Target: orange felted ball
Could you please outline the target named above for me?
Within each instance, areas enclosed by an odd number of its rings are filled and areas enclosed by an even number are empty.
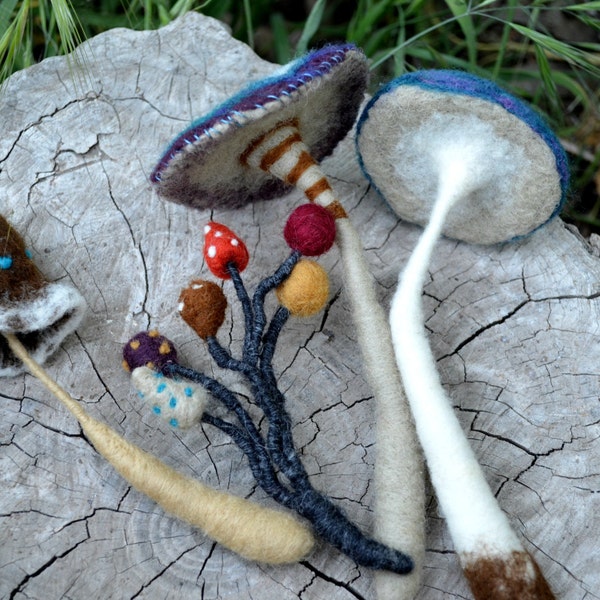
[[[220,287],[215,283],[204,280],[193,280],[189,287],[183,290],[180,295],[178,308],[182,318],[201,338],[205,339],[216,335],[225,318],[225,313],[227,305],[227,301]]]
[[[324,307],[329,295],[329,282],[327,274],[323,268],[316,262],[304,259],[299,261],[294,267],[290,275],[281,285],[276,288],[276,294],[279,301],[293,316],[306,317],[317,313]]]

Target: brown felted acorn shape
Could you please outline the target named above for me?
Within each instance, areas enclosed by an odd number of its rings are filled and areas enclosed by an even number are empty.
[[[48,282],[33,262],[23,239],[15,229],[0,214],[0,333],[15,334],[37,362],[42,363],[56,350],[65,337],[74,331],[82,319],[85,308],[85,302],[77,290],[67,284]],[[16,358],[3,337],[0,335],[0,376],[8,377],[16,375],[24,371],[21,361]]]
[[[227,301],[220,287],[215,283],[204,280],[194,280],[180,295],[178,308],[182,318],[202,339],[215,336],[224,321]]]

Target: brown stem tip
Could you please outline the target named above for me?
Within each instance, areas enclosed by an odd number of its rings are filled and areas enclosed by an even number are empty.
[[[551,590],[535,560],[526,552],[513,551],[510,555],[493,557],[477,556],[461,557],[464,565],[464,572],[469,584],[475,600],[555,600],[555,596]]]

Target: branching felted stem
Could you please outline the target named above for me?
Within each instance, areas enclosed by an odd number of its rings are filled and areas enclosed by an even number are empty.
[[[246,455],[257,481],[266,492],[283,505],[296,511],[311,522],[316,533],[361,565],[402,574],[410,572],[413,567],[412,559],[399,551],[367,537],[326,496],[313,489],[293,442],[291,422],[285,407],[285,398],[278,388],[273,372],[272,361],[278,336],[289,315],[288,310],[279,308],[264,335],[266,323],[264,300],[267,293],[287,277],[298,258],[295,252],[274,274],[260,283],[251,302],[242,280],[234,264],[229,264],[228,268],[244,313],[246,332],[242,359],[235,359],[212,335],[207,338],[209,352],[219,367],[241,373],[249,383],[257,405],[263,412],[268,422],[266,441],[261,438],[248,413],[229,390],[212,379],[176,364],[168,364],[164,373],[180,375],[203,385],[229,409],[234,411],[241,425],[241,430],[224,421],[205,415],[204,420],[227,432],[233,432],[232,438]],[[286,485],[277,480],[276,471],[286,479]]]
[[[332,217],[346,222],[346,213],[318,164],[351,127],[364,96],[368,71],[366,62],[359,50],[346,46],[330,46],[299,59],[274,77],[254,84],[193,125],[177,138],[155,168],[152,178],[161,193],[173,200],[198,207],[236,205],[281,195],[280,190],[294,184],[311,202],[326,209]],[[403,393],[395,364],[383,355],[393,356],[391,343],[359,339],[369,374],[372,360],[378,363],[375,372],[384,374],[376,385],[376,402],[382,418],[392,417],[377,441],[379,454],[385,467],[378,467],[376,476],[382,483],[375,511],[382,535],[387,528],[386,540],[401,548],[409,537],[418,557],[423,555],[423,499],[421,477],[422,469],[416,445],[403,453],[415,439],[411,419],[394,416],[394,410],[405,416]],[[413,599],[419,586],[419,568],[410,577],[398,579],[396,587],[379,588],[381,600]],[[353,303],[354,317],[362,323],[371,323],[370,317],[360,312],[374,310],[379,316],[374,324],[388,341],[387,323],[374,295],[367,290],[367,295],[374,305]],[[350,295],[362,294],[363,285],[370,287],[370,275],[366,266],[361,272],[364,280],[348,280],[348,287],[355,286]],[[362,261],[360,244],[347,259]],[[407,481],[396,476],[396,472],[406,474]],[[399,527],[394,524],[405,520],[405,525]],[[420,530],[413,535],[415,522]],[[218,135],[213,135],[213,127],[218,127]],[[398,509],[393,505],[397,501],[403,507]]]

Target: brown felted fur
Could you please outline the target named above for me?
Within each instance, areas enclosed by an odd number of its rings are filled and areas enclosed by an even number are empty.
[[[508,557],[481,557],[465,560],[464,572],[476,600],[555,600],[555,596],[543,576],[539,567],[534,559],[526,552],[515,552]]]
[[[85,309],[85,302],[76,289],[63,282],[48,282],[28,255],[24,240],[14,228],[0,214],[0,332],[16,334],[37,362],[42,363],[55,351],[66,336],[73,332],[80,322]],[[22,366],[4,341],[0,338],[0,377],[14,376],[23,371]]]
[[[25,298],[41,289],[45,284],[44,278],[33,262],[26,254],[25,242],[18,232],[0,214],[0,257],[9,257],[13,260],[11,267],[7,269],[0,269],[0,305],[7,299],[12,302]]]
[[[203,339],[214,336],[224,321],[227,301],[220,287],[215,283],[204,280],[193,280],[189,287],[182,291],[179,298],[179,311],[185,322]]]

